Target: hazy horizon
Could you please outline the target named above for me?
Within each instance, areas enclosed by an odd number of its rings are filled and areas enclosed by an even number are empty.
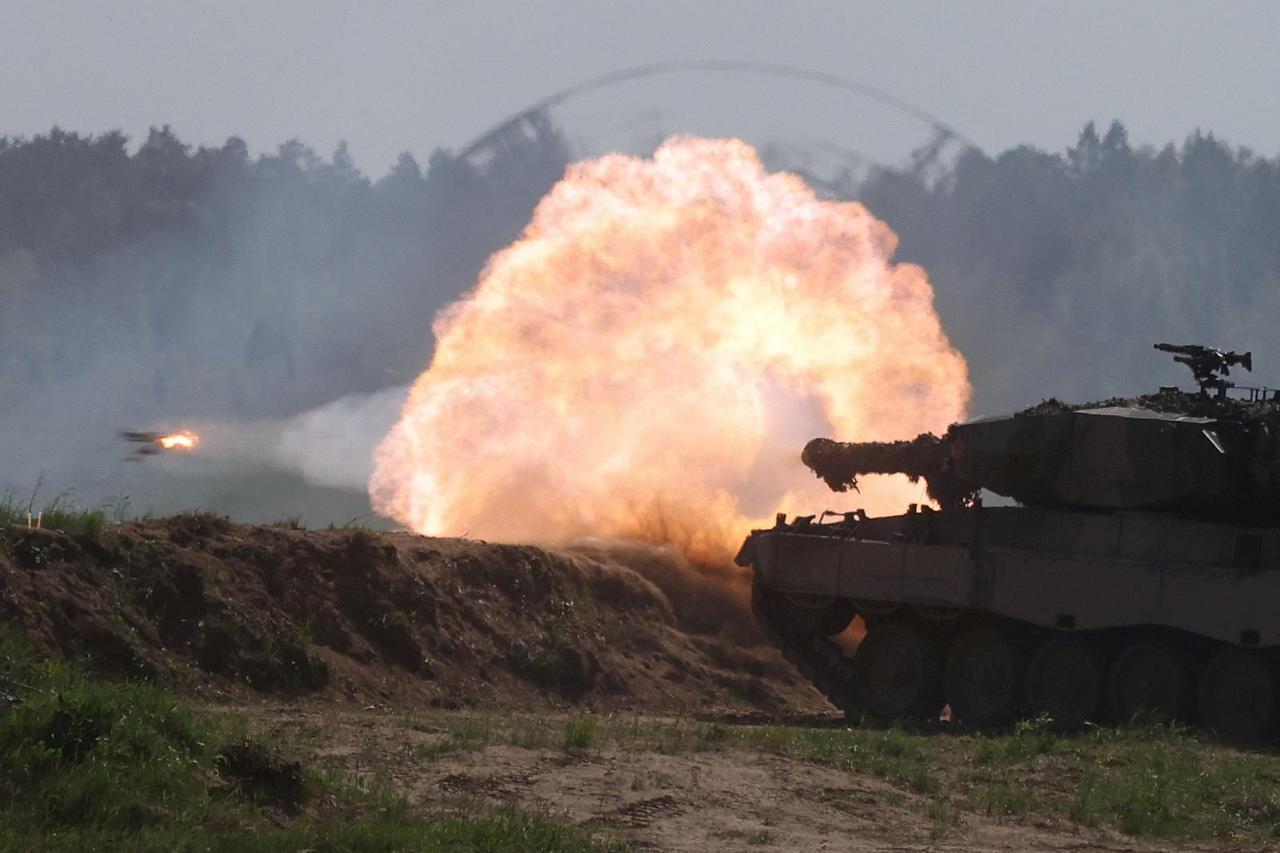
[[[986,3],[945,9],[930,3],[856,4],[729,2],[627,4],[576,2],[434,4],[240,3],[180,7],[152,0],[119,4],[5,0],[7,27],[0,36],[0,99],[6,106],[3,134],[30,136],[53,127],[93,133],[119,128],[140,144],[150,126],[170,125],[186,141],[212,146],[239,135],[256,155],[296,137],[327,156],[344,139],[358,167],[375,178],[387,172],[403,149],[423,160],[438,147],[457,150],[498,121],[560,88],[619,68],[663,60],[728,59],[790,64],[872,85],[943,118],[991,154],[1023,143],[1056,151],[1087,121],[1124,120],[1135,145],[1180,141],[1198,127],[1268,155],[1280,152],[1280,124],[1270,112],[1280,93],[1280,5],[1259,2],[1175,7],[1153,0],[1123,4]],[[621,86],[568,103],[555,117],[584,150],[607,148],[626,133],[685,131],[807,146],[837,145],[878,161],[899,162],[928,136],[925,128],[875,104],[813,86],[741,73],[693,73]]]

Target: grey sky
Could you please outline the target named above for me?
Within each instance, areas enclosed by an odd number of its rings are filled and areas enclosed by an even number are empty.
[[[138,140],[151,124],[170,123],[185,140],[215,145],[236,133],[258,152],[296,136],[326,155],[345,138],[361,168],[380,176],[406,148],[423,158],[436,146],[459,147],[499,119],[562,86],[625,65],[673,59],[748,59],[805,66],[877,86],[939,115],[992,152],[1023,141],[1058,150],[1089,120],[1124,119],[1137,143],[1162,143],[1200,127],[1271,156],[1280,152],[1280,2],[969,3],[593,2],[231,2],[0,0],[0,134],[31,135],[57,125],[93,132],[119,127]],[[826,141],[887,160],[900,156],[928,135],[920,126],[875,106],[809,86],[744,75],[695,75],[626,86],[567,105],[560,118],[588,148],[607,146],[614,136],[645,129],[729,133],[806,145]]]

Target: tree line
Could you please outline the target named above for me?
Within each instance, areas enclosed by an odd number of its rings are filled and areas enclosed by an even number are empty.
[[[935,285],[940,313],[953,340],[972,362],[976,411],[984,414],[1029,404],[1049,395],[1080,400],[1148,390],[1190,379],[1150,348],[1155,341],[1196,342],[1259,351],[1256,382],[1280,384],[1280,348],[1272,344],[1274,319],[1280,316],[1280,160],[1230,145],[1210,133],[1195,131],[1179,145],[1133,147],[1123,124],[1114,121],[1102,135],[1091,122],[1063,152],[1046,152],[1025,145],[991,156],[970,148],[938,176],[910,168],[874,170],[859,186],[857,196],[901,235],[899,257],[925,265]]]
[[[30,138],[0,138],[0,409],[34,405],[53,388],[75,389],[104,418],[117,412],[254,417],[292,413],[340,395],[408,382],[429,360],[431,315],[471,286],[489,253],[513,240],[572,155],[561,131],[545,119],[495,146],[481,164],[436,151],[423,168],[409,153],[376,182],[359,173],[344,145],[326,159],[296,140],[255,159],[236,137],[219,147],[191,147],[167,127],[154,128],[133,152],[122,132],[85,135],[56,129]],[[1149,346],[1158,338],[1259,350],[1259,381],[1280,379],[1280,351],[1269,350],[1271,318],[1280,316],[1280,162],[1198,131],[1177,145],[1135,147],[1118,121],[1101,134],[1089,123],[1074,143],[1055,153],[1023,145],[992,156],[970,148],[940,170],[909,165],[874,168],[848,190],[901,235],[898,257],[927,267],[947,330],[972,364],[977,413],[1030,404],[1045,396],[1100,397],[1181,379]]]
[[[65,384],[109,388],[115,402],[145,418],[149,412],[256,417],[294,412],[345,393],[407,382],[423,368],[430,351],[429,319],[439,307],[471,286],[490,251],[514,239],[547,188],[562,174],[569,152],[559,132],[546,123],[508,140],[490,161],[478,165],[437,150],[424,167],[406,152],[385,177],[373,182],[356,169],[344,144],[326,160],[296,139],[254,159],[238,137],[219,147],[192,147],[167,127],[154,128],[132,154],[125,134],[84,135],[59,129],[27,139],[0,138],[0,408],[12,409]]]

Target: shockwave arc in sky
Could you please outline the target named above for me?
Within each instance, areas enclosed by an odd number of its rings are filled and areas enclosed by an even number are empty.
[[[919,266],[892,263],[896,236],[858,203],[823,201],[796,175],[766,173],[754,149],[741,141],[682,137],[669,140],[648,159],[615,154],[574,164],[540,203],[521,238],[492,257],[474,290],[437,316],[435,356],[413,387],[399,420],[377,449],[370,491],[376,509],[425,534],[555,543],[584,536],[632,538],[674,545],[696,560],[723,560],[749,529],[779,512],[828,508],[833,498],[799,463],[800,448],[816,434],[879,441],[940,429],[963,416],[969,393],[966,364],[949,343],[933,307],[933,289]],[[902,478],[868,481],[856,505],[893,511],[924,493]]]

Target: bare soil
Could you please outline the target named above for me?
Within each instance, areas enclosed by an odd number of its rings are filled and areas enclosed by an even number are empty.
[[[663,549],[598,544],[564,551],[364,530],[311,530],[241,525],[208,514],[124,524],[93,539],[15,526],[0,530],[0,626],[16,627],[52,654],[86,657],[107,674],[151,677],[217,700],[266,696],[314,696],[357,703],[394,701],[432,707],[574,708],[673,712],[745,709],[787,714],[822,711],[826,703],[752,628],[736,587],[692,571]]]
[[[133,522],[89,537],[18,527],[0,528],[0,631],[21,631],[51,655],[84,658],[105,674],[148,677],[197,696],[210,708],[246,713],[252,728],[299,763],[383,781],[421,807],[447,809],[461,800],[517,806],[581,824],[639,850],[1169,850],[1034,810],[1011,819],[971,810],[940,812],[936,801],[891,776],[837,769],[786,750],[748,748],[733,740],[721,749],[683,749],[605,739],[579,747],[548,737],[452,743],[460,727],[494,718],[560,731],[572,720],[634,719],[642,727],[679,715],[738,725],[758,721],[823,727],[840,724],[838,714],[751,628],[738,578],[701,575],[661,549],[598,543],[561,550],[358,530],[311,531],[235,524],[213,515]],[[1050,773],[1024,777],[1022,784],[1048,797],[1067,780]],[[944,753],[939,750],[939,778],[957,778]]]
[[[917,850],[1128,851],[1212,848],[1200,845],[1147,844],[1106,829],[1083,828],[1061,818],[1032,816],[1015,819],[968,812],[940,817],[931,811],[931,799],[871,773],[847,773],[786,754],[743,748],[677,750],[605,743],[588,748],[528,747],[501,743],[436,753],[432,749],[452,726],[438,726],[379,709],[353,710],[314,705],[269,704],[248,709],[259,735],[285,743],[304,741],[310,761],[351,773],[369,774],[387,781],[421,808],[446,810],[461,799],[513,805],[590,827],[605,838],[623,841],[630,849],[704,853],[743,850],[913,851]],[[663,725],[663,718],[644,718],[637,725]],[[562,722],[541,720],[536,723],[558,727]]]

